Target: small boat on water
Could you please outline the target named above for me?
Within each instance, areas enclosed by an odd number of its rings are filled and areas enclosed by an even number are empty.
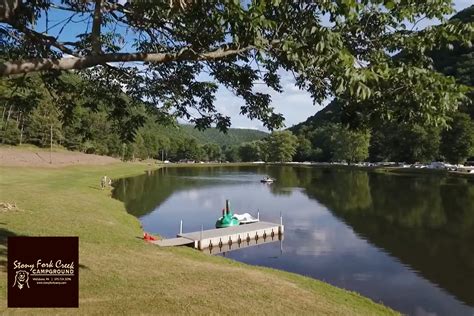
[[[276,180],[275,179],[267,176],[265,177],[264,178],[260,180],[260,182],[265,183],[272,183]]]
[[[222,216],[216,221],[215,228],[222,228],[236,226],[244,224],[254,223],[259,221],[259,218],[254,217],[248,213],[240,214],[234,214],[231,209],[229,200],[226,200],[226,205],[222,212]]]

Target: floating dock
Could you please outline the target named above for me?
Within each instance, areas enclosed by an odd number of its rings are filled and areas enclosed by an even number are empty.
[[[260,239],[265,242],[268,239],[275,240],[279,240],[284,232],[284,227],[281,220],[279,225],[277,224],[263,221],[254,223],[230,227],[217,229],[204,230],[196,232],[178,234],[176,238],[153,241],[153,243],[163,247],[187,245],[200,250],[216,247],[222,248],[225,245],[230,246],[235,243],[237,247],[245,243],[249,244],[252,241],[256,242]]]
[[[210,247],[202,249],[201,252],[212,255],[223,254],[237,250],[248,248],[256,246],[260,246],[265,244],[272,243],[280,241],[280,251],[282,251],[282,243],[284,239],[284,235],[282,234],[272,236],[268,236],[264,238],[245,240],[240,243],[225,243],[221,246],[214,247]]]

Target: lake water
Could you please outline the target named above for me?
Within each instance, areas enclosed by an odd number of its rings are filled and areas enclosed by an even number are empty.
[[[412,315],[474,315],[474,178],[462,178],[437,175],[397,175],[342,169],[295,166],[257,166],[243,167],[165,168],[139,176],[120,180],[115,183],[114,196],[124,202],[128,211],[140,218],[145,231],[156,233],[166,237],[175,237],[179,229],[179,221],[183,219],[185,232],[214,228],[215,221],[220,215],[226,199],[230,199],[232,209],[237,213],[249,212],[255,214],[259,209],[261,220],[279,222],[281,211],[285,227],[284,241],[267,244],[226,253],[226,257],[247,263],[280,269],[312,277],[346,289],[353,290],[404,313]],[[278,181],[270,185],[258,182],[266,174]]]

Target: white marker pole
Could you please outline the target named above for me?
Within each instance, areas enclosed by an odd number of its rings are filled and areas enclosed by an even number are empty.
[[[200,238],[200,239],[198,243],[198,249],[201,250],[203,249],[202,244],[203,227],[203,225],[201,225]]]

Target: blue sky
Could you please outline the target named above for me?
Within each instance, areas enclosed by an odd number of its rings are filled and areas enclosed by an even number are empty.
[[[323,108],[328,102],[321,104],[314,104],[310,96],[307,92],[299,90],[294,84],[293,76],[288,73],[281,71],[282,85],[285,90],[281,93],[276,92],[263,85],[256,85],[255,90],[267,93],[272,96],[272,105],[275,109],[275,112],[282,113],[285,118],[285,126],[289,127],[305,120]],[[241,99],[235,96],[224,87],[220,87],[216,95],[216,108],[222,113],[231,117],[232,123],[232,127],[241,128],[248,128],[266,130],[260,121],[255,120],[251,120],[239,114],[240,108],[244,103]],[[60,36],[60,40],[76,40],[72,37],[89,27],[86,20],[82,21],[80,17],[75,17],[71,27],[63,30]],[[49,26],[51,35],[56,35],[60,31],[61,25],[53,28],[54,24],[68,18],[69,14],[58,11],[50,19]],[[455,9],[459,11],[473,4],[473,0],[454,0]],[[416,28],[420,29],[430,25],[438,24],[437,21],[424,20],[417,24]],[[37,25],[38,31],[45,31],[46,26],[42,18]],[[124,45],[129,48],[130,42]],[[125,37],[131,38],[131,34]]]

